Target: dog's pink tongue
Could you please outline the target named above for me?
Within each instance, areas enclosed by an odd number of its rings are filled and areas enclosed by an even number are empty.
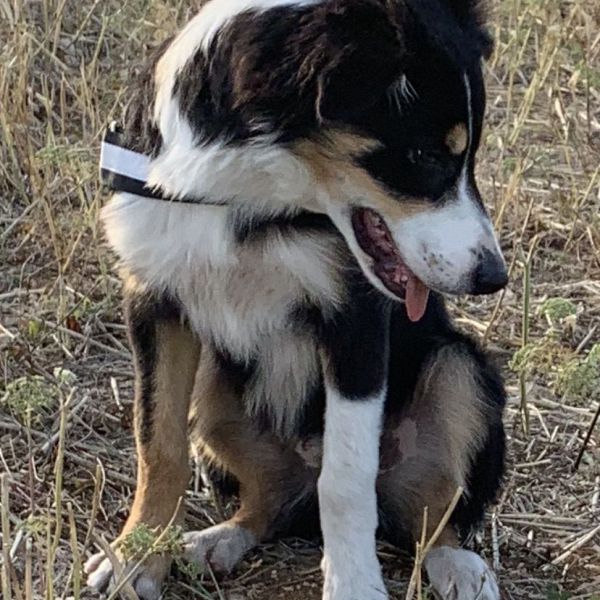
[[[411,274],[408,279],[406,286],[405,303],[408,316],[412,322],[417,322],[422,318],[426,310],[429,293],[429,288],[416,277],[415,275]]]

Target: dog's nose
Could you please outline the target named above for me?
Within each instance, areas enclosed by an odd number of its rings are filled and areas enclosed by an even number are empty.
[[[473,278],[473,288],[472,293],[477,295],[490,294],[494,293],[505,287],[508,281],[508,275],[505,262],[501,254],[484,249],[480,256]]]

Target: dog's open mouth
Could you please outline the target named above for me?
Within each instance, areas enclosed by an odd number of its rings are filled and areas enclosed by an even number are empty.
[[[406,308],[409,319],[414,322],[420,320],[425,312],[429,293],[429,288],[422,282],[415,275],[404,262],[387,226],[380,214],[370,208],[354,208],[352,215],[352,224],[357,241],[361,249],[373,259],[372,271],[389,291],[396,296],[405,299]]]

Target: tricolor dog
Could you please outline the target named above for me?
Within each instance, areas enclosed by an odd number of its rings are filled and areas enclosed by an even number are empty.
[[[104,144],[102,168],[116,192],[101,214],[109,243],[119,257],[126,297],[127,318],[136,371],[135,424],[138,458],[137,492],[123,535],[141,522],[161,529],[174,517],[189,478],[188,451],[191,442],[207,462],[239,483],[240,508],[229,521],[185,536],[187,559],[229,572],[251,547],[301,524],[317,505],[323,539],[324,600],[384,600],[387,595],[376,553],[376,531],[393,542],[411,547],[421,534],[424,507],[428,507],[428,536],[434,530],[460,485],[465,493],[424,563],[431,584],[442,599],[497,600],[500,596],[494,576],[482,557],[460,546],[497,492],[504,464],[503,386],[498,374],[474,342],[453,327],[440,294],[492,294],[507,284],[506,266],[473,176],[485,104],[481,63],[491,50],[476,0],[207,0],[182,32],[162,46],[132,91],[120,132],[113,131]],[[141,598],[157,599],[170,564],[167,557],[152,557],[131,582]],[[100,553],[87,562],[88,584],[101,590],[111,582],[112,563]]]

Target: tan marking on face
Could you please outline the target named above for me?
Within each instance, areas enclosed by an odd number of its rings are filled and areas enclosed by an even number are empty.
[[[313,173],[315,178],[328,192],[329,197],[334,201],[373,209],[379,212],[383,218],[390,221],[401,220],[432,209],[431,204],[425,200],[409,199],[401,199],[393,196],[384,189],[382,185],[371,177],[368,172],[355,164],[356,158],[377,148],[379,144],[378,140],[342,131],[329,131],[325,141],[303,140],[294,146],[293,151]]]
[[[468,131],[465,123],[456,123],[448,132],[445,139],[445,143],[451,154],[458,156],[462,154],[466,151],[468,144]]]

